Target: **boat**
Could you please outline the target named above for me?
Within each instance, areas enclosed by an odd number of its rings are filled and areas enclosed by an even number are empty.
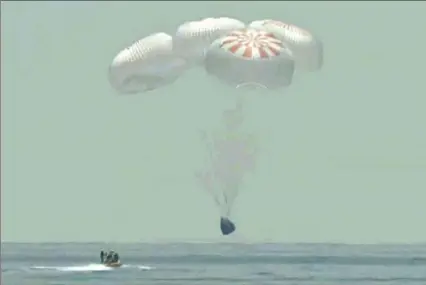
[[[107,267],[113,268],[117,268],[122,266],[122,264],[119,260],[118,262],[106,263],[103,264]]]

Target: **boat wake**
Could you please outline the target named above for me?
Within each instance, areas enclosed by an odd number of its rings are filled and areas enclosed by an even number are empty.
[[[113,268],[100,264],[86,264],[88,265],[66,266],[35,266],[31,267],[31,269],[40,270],[52,271],[67,272],[97,272],[117,270],[119,268]],[[123,265],[120,269],[126,269],[146,270],[150,270],[154,269],[153,267],[142,265]]]

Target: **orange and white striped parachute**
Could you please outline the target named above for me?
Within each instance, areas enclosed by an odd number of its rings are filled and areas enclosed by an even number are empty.
[[[123,94],[142,92],[153,90],[172,83],[187,69],[187,62],[173,53],[173,41],[170,35],[163,33],[155,33],[136,42],[118,53],[113,60],[109,70],[109,81],[113,88]]]
[[[261,20],[255,21],[249,24],[249,27],[266,31],[272,33],[284,43],[288,45],[292,51],[297,69],[305,71],[315,71],[321,69],[323,64],[323,46],[321,41],[308,31],[294,25],[274,20],[267,19],[265,20]]]
[[[205,68],[208,73],[218,78],[222,81],[234,87],[238,87],[251,84],[264,87],[268,89],[274,89],[291,85],[294,69],[294,63],[291,50],[284,43],[271,33],[262,30],[250,29],[242,29],[233,31],[213,42],[207,51],[205,61]]]

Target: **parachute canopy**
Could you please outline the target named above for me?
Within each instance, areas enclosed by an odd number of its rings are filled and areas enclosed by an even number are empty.
[[[236,230],[236,226],[235,225],[232,221],[227,218],[223,217],[221,217],[220,221],[220,225],[221,231],[223,235],[228,235],[232,233]]]
[[[267,19],[265,20],[261,20],[255,21],[249,24],[249,27],[266,31],[272,33],[291,49],[296,65],[296,69],[307,71],[315,71],[321,69],[323,64],[323,47],[322,42],[311,33],[306,30],[291,24],[289,24],[279,21]]]
[[[203,62],[205,51],[211,44],[215,40],[220,37],[221,37],[230,31],[244,28],[245,24],[238,20],[221,16],[220,18],[206,18],[199,21],[194,21],[186,22],[179,26],[174,37],[174,49],[175,53],[192,63],[199,64]]]
[[[233,87],[276,89],[291,85],[294,71],[315,71],[321,69],[323,64],[323,46],[321,40],[308,31],[297,26],[279,21],[269,19],[253,21],[248,25],[239,20],[227,17],[209,18],[185,22],[179,26],[173,36],[161,32],[153,34],[140,40],[118,53],[110,66],[109,79],[113,88],[123,94],[142,92],[156,89],[174,83],[184,71],[190,67],[203,66],[208,74]]]
[[[177,56],[173,52],[173,41],[170,35],[163,33],[155,33],[136,42],[130,46],[119,52],[113,60],[109,70],[109,78],[111,86],[121,93],[125,94],[149,91],[172,83],[187,69],[187,64],[185,60]]]
[[[204,64],[207,73],[216,77],[220,80],[234,87],[250,84],[259,85],[269,89],[274,89],[289,86],[292,81],[294,70],[294,63],[291,50],[273,34],[266,31],[254,29],[243,29],[239,30],[235,30],[216,40],[212,43],[207,51]]]

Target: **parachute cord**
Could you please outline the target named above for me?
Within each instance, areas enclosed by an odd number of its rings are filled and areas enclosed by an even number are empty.
[[[221,207],[218,197],[217,199],[217,195],[216,197],[211,191],[211,193],[217,206],[220,208],[220,205]]]
[[[208,156],[207,160],[207,164],[212,165],[214,159],[213,154],[213,149],[214,149],[212,140],[209,136],[205,131],[201,131],[202,135],[202,140],[206,143],[207,147]],[[220,202],[219,198],[215,193],[214,188],[217,187],[216,178],[216,173],[212,172],[209,173],[212,177],[213,186],[212,184],[211,187],[208,187],[209,192],[214,200],[217,207],[220,209],[222,206]]]
[[[229,216],[230,208],[231,207],[228,203],[228,200],[226,196],[225,192],[222,193],[224,200],[225,214],[227,218]]]

